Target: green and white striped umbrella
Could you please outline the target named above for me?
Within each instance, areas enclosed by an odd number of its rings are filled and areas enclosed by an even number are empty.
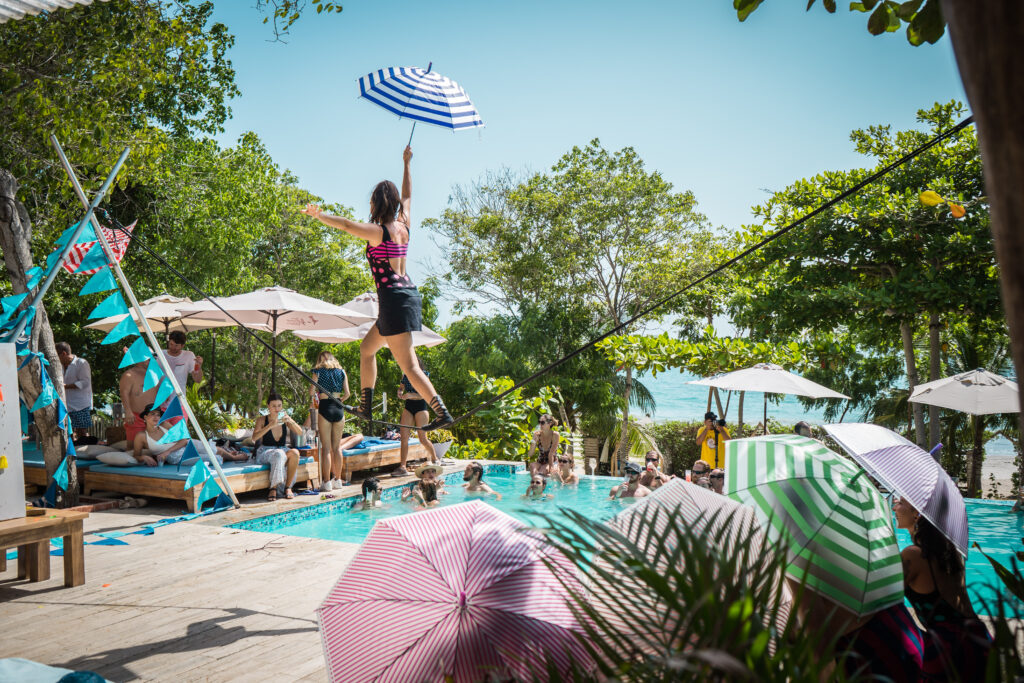
[[[887,505],[864,471],[845,458],[831,451],[815,440],[792,434],[726,441],[726,470],[725,493],[736,501],[754,506],[770,537],[789,558],[788,575],[799,582],[806,578],[807,587],[859,616],[872,613],[903,601],[903,577],[901,561]]]

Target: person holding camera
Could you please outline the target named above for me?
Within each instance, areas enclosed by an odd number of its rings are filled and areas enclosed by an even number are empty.
[[[698,430],[696,440],[701,449],[700,459],[706,463],[709,468],[718,467],[724,463],[724,442],[732,437],[726,429],[724,419],[718,419],[714,412],[707,412],[704,417],[704,425]]]

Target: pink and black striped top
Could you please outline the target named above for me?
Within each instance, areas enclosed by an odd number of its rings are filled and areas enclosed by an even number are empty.
[[[415,287],[408,275],[400,275],[394,272],[389,259],[407,257],[408,245],[395,243],[392,239],[386,226],[381,225],[383,235],[381,243],[373,248],[368,243],[366,247],[366,254],[377,289],[394,289]]]

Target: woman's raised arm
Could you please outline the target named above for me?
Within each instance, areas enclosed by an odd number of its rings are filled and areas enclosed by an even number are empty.
[[[383,240],[383,231],[379,225],[358,222],[342,217],[323,213],[321,207],[316,204],[309,204],[300,212],[312,217],[329,226],[346,232],[358,238],[370,242],[373,247]]]

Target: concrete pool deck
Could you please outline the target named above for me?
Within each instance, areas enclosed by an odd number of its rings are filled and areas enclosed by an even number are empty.
[[[0,621],[4,626],[0,656],[26,658],[53,666],[92,671],[112,681],[152,680],[205,681],[276,679],[292,681],[327,681],[315,611],[360,546],[356,544],[227,528],[227,524],[321,502],[318,496],[304,496],[269,503],[262,494],[241,495],[242,508],[159,527],[153,535],[122,536],[128,546],[85,545],[85,585],[64,589],[60,570],[50,580],[34,583],[17,579],[16,561],[0,574]],[[164,518],[184,514],[183,505],[152,499],[148,507],[94,512],[85,522],[85,533],[131,531]],[[359,485],[344,488],[336,497],[359,496]],[[414,479],[383,477],[384,485],[403,485]],[[466,462],[445,467],[445,473],[463,470]]]

